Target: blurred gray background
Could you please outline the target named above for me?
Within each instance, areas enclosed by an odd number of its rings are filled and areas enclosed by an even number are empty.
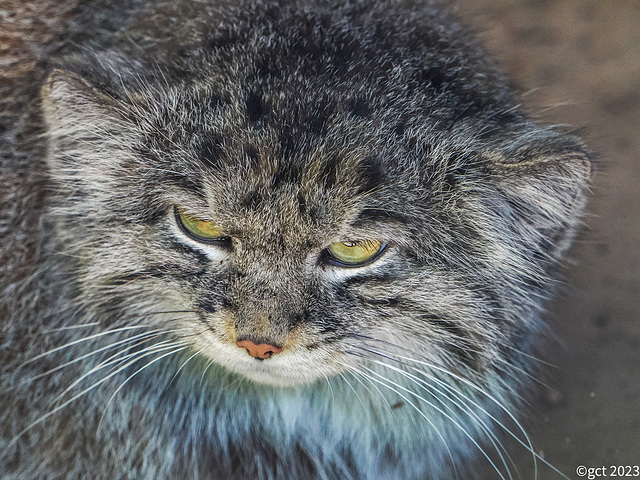
[[[529,110],[548,123],[572,125],[572,130],[580,133],[597,155],[600,171],[595,178],[586,226],[571,252],[572,264],[566,273],[567,286],[561,296],[550,306],[549,321],[558,339],[550,343],[543,355],[555,366],[546,368],[543,379],[549,388],[542,387],[533,400],[527,427],[537,451],[570,478],[581,478],[575,473],[578,466],[640,465],[640,157],[640,0],[457,0],[455,9],[465,22],[477,30],[489,51],[496,57],[523,94],[522,101]],[[534,479],[533,462],[523,447],[506,442],[523,479]],[[542,480],[562,478],[548,467],[539,466],[538,478]],[[498,478],[496,473],[477,473],[481,479]]]

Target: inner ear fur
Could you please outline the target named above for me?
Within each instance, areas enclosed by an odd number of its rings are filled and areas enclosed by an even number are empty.
[[[579,140],[573,137],[559,134],[550,135],[504,150],[497,154],[489,154],[488,162],[492,180],[499,195],[509,212],[508,216],[517,222],[520,230],[529,232],[532,242],[547,244],[545,250],[553,256],[560,255],[568,246],[576,230],[586,202],[588,185],[592,174],[592,164],[591,155]]]
[[[493,176],[501,189],[514,189],[526,193],[534,194],[536,190],[530,190],[530,186],[543,189],[537,193],[554,194],[569,207],[584,194],[592,174],[592,166],[591,155],[579,140],[571,136],[555,135],[547,135],[520,145],[516,144],[498,154],[491,155],[490,166]],[[545,196],[540,194],[537,198],[531,198],[532,201],[544,202]]]
[[[63,173],[67,175],[78,173],[93,174],[102,169],[103,173],[110,168],[115,166],[114,162],[126,151],[127,145],[134,132],[131,122],[125,118],[122,106],[111,97],[97,89],[80,76],[70,71],[55,69],[50,74],[41,88],[41,97],[43,116],[50,148],[47,157],[47,163],[54,174]],[[88,167],[93,171],[81,172]]]
[[[80,76],[70,71],[54,68],[45,81],[41,89],[41,99],[46,123],[57,120],[78,120],[83,119],[87,121],[91,119],[100,118],[107,112],[112,112],[115,102],[109,97],[95,88]]]

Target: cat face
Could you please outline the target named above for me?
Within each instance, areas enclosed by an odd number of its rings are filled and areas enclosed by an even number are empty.
[[[51,140],[49,162],[60,192],[52,213],[58,220],[64,249],[78,258],[79,286],[86,314],[110,328],[143,324],[179,338],[179,344],[251,380],[277,385],[308,383],[359,367],[362,359],[401,355],[481,379],[508,364],[518,349],[525,349],[536,327],[542,298],[551,290],[549,273],[570,238],[590,167],[576,140],[528,125],[515,113],[499,114],[489,98],[471,98],[467,86],[448,85],[452,95],[435,94],[434,72],[426,81],[432,90],[405,90],[416,78],[398,83],[393,70],[380,69],[389,77],[358,95],[361,79],[346,78],[329,93],[300,88],[297,70],[274,81],[237,86],[228,77],[241,67],[218,64],[212,76],[175,87],[140,84],[96,88],[70,72],[54,71],[43,90],[45,115]],[[463,110],[453,100],[466,97],[470,105]]]

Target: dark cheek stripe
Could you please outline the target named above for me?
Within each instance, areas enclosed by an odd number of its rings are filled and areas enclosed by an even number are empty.
[[[147,269],[122,275],[115,277],[108,281],[109,285],[117,286],[121,286],[126,285],[140,279],[156,278],[160,278],[166,275],[166,269],[161,269],[151,268]]]
[[[429,314],[422,316],[423,320],[445,335],[440,343],[442,347],[456,358],[460,364],[474,371],[479,371],[481,363],[480,360],[480,353],[477,346],[479,342],[475,342],[463,328],[455,321],[451,320],[447,320],[435,315]]]
[[[183,244],[176,241],[171,241],[169,248],[175,251],[183,254],[187,254],[196,259],[199,265],[203,268],[210,264],[209,258],[204,254],[200,252],[188,245]]]

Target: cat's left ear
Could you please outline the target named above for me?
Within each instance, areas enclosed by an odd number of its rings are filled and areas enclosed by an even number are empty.
[[[553,257],[559,256],[569,246],[586,203],[588,186],[592,173],[591,155],[579,140],[574,137],[549,132],[535,138],[514,143],[499,154],[491,154],[488,163],[494,188],[499,192],[504,215],[513,220],[511,228],[517,228],[522,237],[538,245],[545,245],[544,250]]]

